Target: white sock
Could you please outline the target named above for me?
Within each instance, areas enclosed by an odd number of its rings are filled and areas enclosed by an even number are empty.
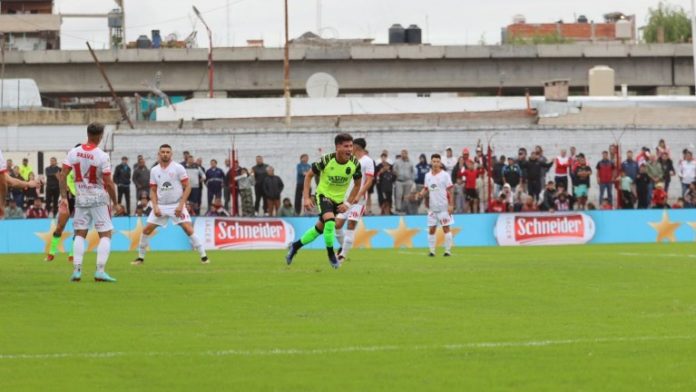
[[[73,246],[73,257],[74,271],[77,272],[81,272],[81,271],[85,249],[85,237],[75,236]]]
[[[436,241],[436,235],[432,234],[433,235],[429,234],[428,237],[428,241],[429,249],[431,253],[435,253]]]
[[[105,266],[108,260],[111,248],[111,238],[107,237],[102,237],[99,242],[97,249],[97,272],[104,272]]]
[[[335,232],[335,236],[338,244],[341,249],[344,245],[345,235],[345,231],[342,229],[337,229]]]
[[[445,233],[444,242],[445,251],[448,253],[451,251],[453,240],[452,232],[451,231],[447,233]]]
[[[198,251],[199,253],[201,258],[207,257],[205,249],[203,245],[195,234],[192,234],[189,238],[191,244],[194,250]]]
[[[342,242],[342,251],[341,253],[343,257],[347,257],[348,253],[352,247],[354,242],[355,231],[353,230],[347,230],[345,233],[344,239]]]
[[[151,236],[144,233],[142,233],[141,236],[138,248],[138,257],[142,259],[146,258],[145,257],[146,251],[149,246],[149,244]]]

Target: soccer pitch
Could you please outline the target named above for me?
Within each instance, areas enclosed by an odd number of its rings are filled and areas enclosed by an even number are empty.
[[[92,282],[95,254],[87,255],[81,283],[68,283],[71,269],[64,254],[47,264],[41,255],[8,255],[0,256],[0,390],[110,390],[353,391],[445,391],[567,391],[696,390],[696,244],[511,248],[458,248],[452,258],[427,258],[423,250],[355,250],[340,270],[332,270],[323,251],[301,251],[291,268],[285,265],[282,251],[212,252],[210,265],[201,265],[195,253],[150,253],[144,266],[130,266],[134,253],[113,253],[106,270],[120,280],[115,285]]]

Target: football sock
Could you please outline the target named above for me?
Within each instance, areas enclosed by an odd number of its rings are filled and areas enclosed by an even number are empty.
[[[295,250],[297,250],[303,246],[308,244],[312,242],[322,234],[322,231],[318,230],[315,226],[306,231],[299,240],[294,243]]]
[[[144,259],[145,257],[146,251],[149,245],[150,240],[151,236],[144,233],[142,233],[141,236],[138,248],[138,256],[139,258]]]
[[[324,237],[325,243],[327,248],[333,248],[335,240],[335,228],[336,222],[333,219],[325,221],[324,226]]]
[[[108,260],[111,248],[111,238],[107,237],[101,237],[97,249],[97,272],[104,272],[105,266]]]
[[[54,233],[52,238],[51,241],[49,252],[50,255],[54,255],[57,253],[60,240],[62,236],[60,235],[56,235],[56,233]]]
[[[342,247],[344,242],[345,235],[345,231],[342,229],[336,229],[335,234],[336,240],[339,245],[339,249],[340,251]]]
[[[449,253],[451,251],[453,240],[452,232],[451,231],[447,233],[446,232],[444,243],[445,251]]]
[[[342,243],[342,249],[341,253],[343,257],[347,257],[348,253],[352,247],[352,246],[354,242],[355,231],[353,230],[347,230],[345,233],[345,237],[343,242]]]
[[[192,234],[189,238],[191,244],[194,249],[198,251],[201,258],[205,258],[207,257],[205,248],[198,238],[195,234]]]
[[[435,252],[436,242],[436,235],[432,234],[433,235],[429,234],[428,237],[428,243],[430,252],[433,253]]]
[[[81,272],[82,263],[85,250],[85,238],[79,236],[75,236],[73,247],[74,253],[74,260],[73,258],[74,270],[76,272]]]

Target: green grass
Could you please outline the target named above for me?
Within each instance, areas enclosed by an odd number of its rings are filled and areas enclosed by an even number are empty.
[[[7,255],[0,257],[0,391],[31,390],[125,390],[334,391],[338,390],[493,391],[581,391],[696,390],[696,256],[696,244],[677,245],[457,249],[455,257],[428,259],[419,251],[353,251],[351,259],[338,271],[331,270],[323,252],[302,252],[290,269],[283,264],[283,252],[233,252],[212,254],[212,265],[199,265],[195,253],[153,253],[141,268],[129,265],[134,254],[113,254],[107,270],[120,281],[111,285],[92,282],[68,283],[71,268],[63,255],[46,264],[40,255]],[[90,279],[94,269],[94,255],[87,257],[84,275]]]

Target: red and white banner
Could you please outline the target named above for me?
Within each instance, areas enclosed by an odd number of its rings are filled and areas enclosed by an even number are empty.
[[[204,243],[206,249],[212,250],[216,249],[225,250],[261,249],[285,249],[294,238],[294,230],[292,226],[281,219],[266,218],[262,219],[227,218],[199,218],[195,220],[194,230]]]
[[[551,245],[584,244],[589,242],[595,236],[595,224],[591,217],[582,213],[521,213],[519,214],[503,214],[499,216],[494,230],[494,234],[499,245],[504,246],[537,245]]]

